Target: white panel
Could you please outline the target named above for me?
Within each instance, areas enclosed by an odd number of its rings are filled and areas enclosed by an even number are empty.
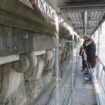
[[[39,55],[45,54],[47,52],[44,50],[40,50],[42,51],[37,51],[33,52],[36,56]]]
[[[19,60],[19,55],[10,55],[12,56],[8,56],[0,57],[0,65],[8,63]]]

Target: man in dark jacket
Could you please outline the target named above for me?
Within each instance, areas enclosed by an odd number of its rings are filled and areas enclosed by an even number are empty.
[[[94,60],[95,55],[96,51],[96,46],[94,42],[91,38],[88,38],[86,41],[86,50],[87,60],[88,64],[92,67],[90,68],[94,68],[95,67]]]
[[[91,72],[92,68],[94,68],[95,67],[94,60],[96,52],[96,47],[95,43],[91,38],[87,38],[86,41],[86,48],[85,52],[86,50],[87,60],[88,74],[89,78],[88,78],[87,82],[90,82],[92,79],[92,73]]]

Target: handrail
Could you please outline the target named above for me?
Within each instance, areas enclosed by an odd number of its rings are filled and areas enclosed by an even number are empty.
[[[103,78],[103,75],[105,75],[105,66],[102,61],[99,59],[97,64],[99,68],[98,68],[98,72],[96,73],[96,75],[93,75],[93,84],[94,84],[96,91],[99,91],[97,90],[97,83],[99,86],[101,92],[101,94],[100,93],[97,93],[96,97],[97,96],[97,102],[98,102],[98,105],[103,105],[103,102],[105,103],[105,100],[101,99],[101,97],[105,96],[105,86],[104,86],[105,78]],[[100,69],[100,64],[103,67]],[[98,76],[98,78],[97,77]],[[97,69],[96,69],[97,70]],[[98,73],[98,74],[97,74]],[[96,75],[97,75],[97,76]]]
[[[105,87],[104,87],[102,82],[101,81],[102,76],[103,74],[103,70],[105,73],[105,66],[102,62],[101,60],[100,63],[103,67],[101,73],[100,82],[104,91],[105,94]]]
[[[105,71],[105,66],[101,60],[99,60],[103,67],[104,73]]]

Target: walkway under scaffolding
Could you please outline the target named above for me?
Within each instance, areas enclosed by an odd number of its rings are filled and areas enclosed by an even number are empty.
[[[68,62],[63,69],[64,69],[64,72],[61,80],[60,81],[60,105],[97,105],[96,102],[96,98],[94,88],[92,84],[85,84],[84,81],[84,76],[82,72],[81,71],[82,67],[81,69],[80,57],[78,58],[76,58],[74,62],[70,61],[69,60],[69,64]],[[46,90],[46,91],[37,104],[34,105],[56,105],[56,99],[55,92],[54,90],[50,96],[49,94],[51,93],[52,89]],[[73,84],[72,82],[73,80]]]

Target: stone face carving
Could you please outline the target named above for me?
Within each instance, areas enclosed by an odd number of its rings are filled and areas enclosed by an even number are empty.
[[[50,60],[51,60],[53,56],[53,54],[52,50],[47,50],[46,55],[47,53],[47,58],[45,59]]]
[[[37,64],[37,58],[34,52],[32,52],[32,53],[27,55],[28,58],[30,62],[29,70],[30,69],[34,68]]]
[[[70,50],[71,45],[69,43],[65,43],[64,46],[64,48],[63,46],[61,50],[62,50],[60,61],[61,65],[62,64],[68,59],[70,59],[71,53],[71,48]]]
[[[34,52],[33,53],[27,54],[27,57],[30,63],[28,70],[24,73],[24,76],[25,80],[35,80],[37,74],[37,70],[38,72],[36,65],[37,67],[37,58]]]
[[[51,49],[47,50],[46,49],[46,53],[44,59],[45,64],[44,64],[43,77],[45,74],[46,76],[48,72],[51,72],[54,67],[55,57],[55,52]]]
[[[33,67],[29,67],[29,71],[28,69],[24,74],[25,78],[25,87],[27,99],[27,103],[25,104],[30,105],[31,105],[33,101],[36,101],[34,100],[38,97],[45,87],[46,86],[47,86],[49,82],[50,82],[52,77],[51,73],[47,75],[43,76],[42,75],[44,66],[45,58],[44,60],[45,56],[46,55],[41,55],[35,56],[34,54],[36,53],[32,53],[32,54],[27,55],[27,58],[30,56],[31,61],[33,61],[31,66]],[[36,58],[37,60],[37,61],[35,60]]]
[[[45,60],[46,64],[45,67],[46,65],[46,69],[51,70],[53,68],[55,60],[55,55],[53,50],[47,50],[46,55],[47,53],[46,62]]]
[[[44,64],[44,60],[40,59],[39,58],[38,70],[37,77],[36,78],[37,80],[41,78],[43,72]]]
[[[21,55],[20,58],[20,60],[16,62],[14,62],[13,67],[16,72],[22,73],[28,70],[29,68],[30,63],[28,58],[24,55]]]

